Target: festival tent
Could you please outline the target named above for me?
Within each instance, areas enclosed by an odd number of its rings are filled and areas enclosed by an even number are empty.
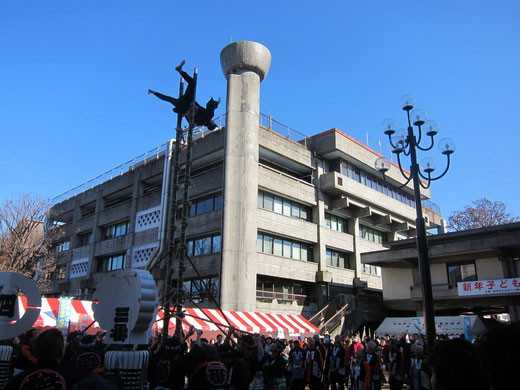
[[[210,309],[184,308],[183,328],[187,331],[191,325],[206,332],[220,332],[220,328],[224,330],[231,325],[239,331],[254,333],[270,334],[275,337],[294,337],[318,333],[319,329],[301,315],[252,312],[224,311]],[[69,331],[86,329],[94,320],[92,302],[71,299],[70,314],[65,322],[70,323]],[[42,298],[41,311],[33,327],[56,327],[58,322],[60,307],[60,298]],[[18,304],[19,316],[22,317],[27,307],[27,297],[18,297]],[[156,330],[162,326],[163,311],[159,309],[153,328]],[[92,333],[100,329],[97,321],[88,331]],[[175,329],[176,318],[172,317],[169,324],[169,329]]]
[[[451,336],[449,337],[460,336],[461,334],[470,335],[472,339],[477,336],[485,333],[487,329],[481,319],[476,315],[469,315],[467,316],[436,316],[435,321],[436,333]],[[380,337],[388,334],[392,336],[400,336],[403,331],[409,334],[419,333],[417,334],[424,334],[424,323],[422,317],[387,317],[375,331],[376,336]]]
[[[182,319],[184,331],[188,330],[191,325],[206,332],[220,332],[220,330],[226,331],[228,326],[232,326],[239,331],[254,333],[269,334],[275,337],[284,338],[315,334],[320,330],[301,315],[285,314],[278,314],[254,312],[224,311],[213,309],[184,308],[184,318]],[[158,327],[162,325],[162,319],[164,314],[161,309],[157,315],[156,323]],[[171,317],[169,324],[169,329],[175,329],[176,317]]]
[[[86,329],[94,320],[94,318],[91,301],[76,300],[72,299],[69,315],[66,321],[69,331],[82,330]],[[42,298],[39,316],[33,326],[37,328],[45,328],[56,327],[59,316],[60,306],[60,298]],[[27,299],[24,295],[18,298],[18,307],[19,319],[23,316],[27,307]],[[98,323],[96,322],[86,331],[91,334],[101,330]]]

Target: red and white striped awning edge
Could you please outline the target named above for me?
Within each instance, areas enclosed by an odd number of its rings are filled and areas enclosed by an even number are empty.
[[[317,333],[318,329],[301,315],[289,314],[280,314],[253,312],[221,311],[214,309],[207,309],[185,308],[185,314],[183,322],[183,328],[187,329],[191,325],[198,329],[206,331],[218,331],[219,327],[215,323],[224,327],[230,325],[241,331],[256,333],[269,333],[282,331],[290,335],[297,335],[307,333]],[[163,318],[163,313],[161,309],[156,317],[158,321]],[[170,322],[170,328],[175,323],[176,319],[173,316]]]

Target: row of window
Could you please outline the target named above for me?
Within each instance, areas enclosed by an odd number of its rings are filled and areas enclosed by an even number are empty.
[[[262,234],[258,234],[257,239],[257,252],[299,260],[308,261],[312,261],[312,246],[308,244],[269,235]]]
[[[192,203],[190,209],[190,216],[192,217],[201,214],[216,210],[222,209],[222,194],[216,194],[208,197],[202,198],[196,200],[192,200]]]
[[[311,219],[310,207],[302,204],[261,191],[259,191],[258,196],[258,207],[263,209],[287,216],[308,221],[312,220]]]
[[[351,269],[352,268],[350,262],[350,254],[348,253],[341,252],[335,251],[328,249],[326,249],[326,264],[329,266]]]
[[[360,224],[359,228],[360,236],[361,238],[381,244],[385,241],[387,241],[387,233],[385,232],[380,231],[376,229],[363,225]]]
[[[415,207],[415,202],[414,197],[401,190],[396,190],[388,187],[382,179],[378,178],[367,172],[344,161],[341,162],[341,173],[346,176],[358,182],[395,199],[412,207]]]
[[[331,214],[325,213],[325,226],[329,229],[330,229],[341,232],[347,232],[347,221],[344,219]]]
[[[191,257],[197,256],[208,255],[214,253],[219,253],[221,250],[221,238],[220,234],[216,235],[205,237],[189,240],[187,242],[187,255]]]

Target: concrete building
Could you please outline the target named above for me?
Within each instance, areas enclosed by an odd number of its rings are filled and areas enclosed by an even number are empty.
[[[429,256],[435,312],[437,316],[469,314],[487,315],[509,313],[511,320],[516,321],[520,320],[520,223],[510,224],[443,234],[428,237]],[[387,243],[388,250],[364,253],[361,260],[364,264],[381,267],[382,273],[384,307],[390,315],[396,317],[422,315],[422,294],[417,262],[417,252],[415,239]]]
[[[289,128],[259,113],[260,84],[269,69],[270,55],[266,48],[254,42],[237,42],[223,49],[221,56],[222,67],[228,83],[225,123],[221,120],[219,128],[211,132],[199,128],[193,149],[190,195],[191,208],[187,234],[188,254],[201,275],[218,298],[224,310],[296,313],[310,316],[319,311],[333,297],[380,296],[382,286],[379,268],[360,263],[361,253],[384,248],[382,242],[413,236],[415,213],[412,188],[406,187],[396,192],[387,188],[372,165],[379,154],[335,128],[311,137],[302,136],[295,140],[287,136]],[[66,231],[68,250],[60,251],[59,270],[64,277],[55,283],[55,294],[72,295],[88,299],[98,281],[111,271],[123,267],[143,268],[161,257],[166,246],[167,179],[171,169],[171,152],[175,141],[171,141],[59,197],[49,214],[49,222]],[[211,307],[194,270],[187,264],[185,288],[201,306]],[[443,222],[438,209],[431,205],[424,208],[428,228],[442,229]],[[386,176],[396,185],[402,180],[398,168],[393,167]],[[153,267],[153,275],[160,284],[164,277],[164,263]],[[183,187],[175,197],[181,203]],[[179,160],[185,161],[184,146]]]

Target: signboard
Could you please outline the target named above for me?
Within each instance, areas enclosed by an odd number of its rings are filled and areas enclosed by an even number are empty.
[[[509,279],[489,280],[470,281],[457,283],[458,291],[459,296],[488,295],[511,293],[520,293],[520,278],[513,278]]]

